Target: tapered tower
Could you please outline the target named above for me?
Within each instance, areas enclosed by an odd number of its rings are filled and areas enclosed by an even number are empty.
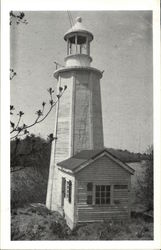
[[[80,17],[76,19],[75,25],[64,35],[64,39],[67,45],[67,54],[65,58],[65,67],[57,69],[54,73],[54,77],[58,80],[58,88],[67,84],[67,89],[57,104],[56,111],[56,115],[54,133],[57,140],[53,141],[51,155],[49,176],[47,196],[46,204],[49,209],[58,210],[61,204],[60,192],[61,188],[61,183],[59,180],[59,173],[57,163],[66,159],[85,149],[100,149],[104,148],[103,137],[102,112],[101,105],[100,80],[102,76],[101,70],[91,67],[92,58],[90,54],[90,45],[93,39],[93,34],[82,25],[82,20]]]

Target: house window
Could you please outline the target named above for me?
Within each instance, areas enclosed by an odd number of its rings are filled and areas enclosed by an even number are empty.
[[[92,204],[93,202],[93,195],[92,197],[93,193],[93,184],[94,183],[91,182],[87,183],[87,204]]]
[[[67,194],[68,202],[71,203],[72,191],[72,183],[73,182],[69,181],[67,183]]]
[[[71,199],[72,191],[72,183],[73,182],[69,181],[69,198],[68,199],[69,203],[71,203]]]
[[[92,200],[92,195],[87,195],[87,204],[92,204],[93,198]]]
[[[64,185],[64,199],[66,196],[66,180],[65,178]]]
[[[111,193],[111,189],[110,185],[96,185],[95,192],[95,204],[110,204]]]
[[[128,189],[128,185],[114,185],[114,189]]]
[[[62,190],[63,196],[65,199],[66,195],[66,180],[63,176],[62,181]]]
[[[90,181],[87,185],[87,191],[93,191],[93,183],[91,182]]]

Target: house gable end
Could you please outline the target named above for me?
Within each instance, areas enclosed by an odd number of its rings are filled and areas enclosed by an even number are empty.
[[[74,173],[76,173],[82,170],[86,167],[97,161],[99,159],[105,156],[106,157],[110,159],[112,161],[116,163],[120,167],[124,170],[128,172],[130,174],[134,174],[135,171],[130,167],[124,163],[119,160],[119,159],[115,157],[105,150],[103,152],[92,159],[89,160],[82,164],[74,170]]]
[[[120,180],[127,180],[129,179],[131,175],[130,172],[121,167],[120,165],[105,155],[102,155],[104,156],[98,158],[91,162],[83,168],[79,169],[80,170],[74,173],[77,179],[80,180],[89,182],[95,180],[99,181],[108,180],[115,181],[113,182]]]
[[[83,151],[76,155],[59,163],[57,163],[59,170],[66,171],[64,172],[69,172],[75,174],[102,157],[106,156],[108,158],[112,161],[114,162],[126,171],[131,174],[134,174],[135,171],[130,167],[126,164],[121,161],[116,157],[110,153],[105,149],[101,150],[100,152],[100,150],[96,152],[95,150],[94,155],[89,149],[90,158],[87,153],[88,153],[88,150],[86,150],[87,152],[83,153],[85,152]],[[79,158],[79,155],[81,155],[81,158]]]

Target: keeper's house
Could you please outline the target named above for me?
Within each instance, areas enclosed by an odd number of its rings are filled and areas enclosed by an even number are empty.
[[[114,219],[125,220],[130,217],[130,198],[131,180],[131,176],[134,172],[134,170],[114,156],[105,149],[100,150],[84,150],[70,158],[61,162],[57,163],[62,190],[61,193],[61,207],[68,225],[73,229],[77,223],[88,222],[95,222]]]

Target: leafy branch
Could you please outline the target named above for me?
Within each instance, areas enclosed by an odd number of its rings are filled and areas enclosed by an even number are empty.
[[[28,129],[44,121],[48,116],[57,103],[64,93],[67,88],[66,84],[63,88],[61,87],[59,87],[59,92],[56,96],[56,100],[54,102],[54,96],[55,90],[54,90],[51,88],[48,89],[49,95],[50,95],[49,104],[50,106],[47,112],[45,113],[44,114],[46,103],[44,102],[42,102],[42,108],[36,111],[36,113],[35,113],[37,117],[36,118],[31,124],[27,125],[24,123],[21,125],[22,118],[24,114],[24,112],[23,111],[19,111],[18,116],[19,117],[17,122],[16,124],[12,121],[10,121],[11,130],[10,133],[12,136],[11,135],[11,140],[15,139],[22,136],[26,135],[29,133]],[[15,109],[13,105],[10,105],[10,115],[13,115]]]
[[[17,24],[21,23],[28,24],[27,20],[25,18],[25,13],[23,12],[19,12],[15,11],[17,12],[10,11],[10,23],[9,23],[11,26],[14,20],[16,23]]]
[[[12,80],[17,74],[13,69],[10,69],[10,80]]]

